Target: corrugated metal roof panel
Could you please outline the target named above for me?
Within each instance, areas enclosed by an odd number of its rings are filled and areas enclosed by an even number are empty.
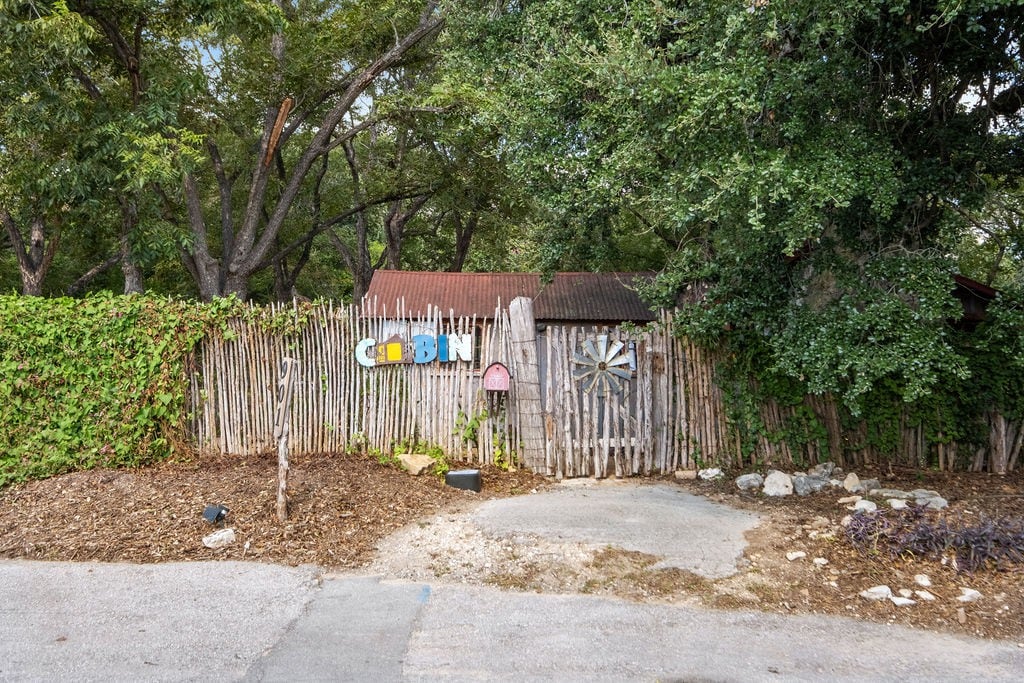
[[[656,316],[635,291],[637,280],[650,280],[653,275],[638,273],[557,273],[552,281],[543,286],[535,301],[534,312],[536,320],[551,320],[613,322],[629,321],[644,322],[655,320]]]
[[[550,283],[542,285],[540,275],[535,273],[458,273],[379,270],[374,273],[364,301],[376,302],[378,314],[396,315],[403,300],[405,315],[424,316],[430,307],[438,309],[445,315],[492,318],[499,302],[504,309],[515,296],[533,297],[535,318],[540,321],[644,322],[654,320],[656,316],[642,301],[633,289],[636,278],[651,278],[650,274],[622,273],[557,273]]]
[[[379,310],[384,307],[388,315],[394,314],[403,300],[405,314],[414,316],[425,315],[429,307],[441,310],[444,316],[492,318],[499,303],[504,309],[512,299],[519,296],[535,297],[540,287],[540,279],[537,274],[519,273],[457,273],[378,270],[373,275],[365,300],[371,303],[375,298]]]

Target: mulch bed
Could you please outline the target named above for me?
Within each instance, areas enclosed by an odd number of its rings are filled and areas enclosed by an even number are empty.
[[[244,458],[219,456],[172,462],[136,470],[92,470],[11,486],[0,493],[0,557],[48,560],[155,562],[239,559],[296,565],[310,563],[332,568],[356,568],[370,560],[379,539],[414,520],[485,498],[525,493],[546,483],[545,479],[524,471],[510,472],[482,467],[483,490],[480,494],[446,486],[440,478],[430,475],[415,477],[361,455],[337,454],[293,457],[289,477],[289,515],[286,523],[280,523],[276,515],[277,455]],[[237,543],[215,551],[202,545],[202,538],[215,529],[201,517],[207,504],[220,504],[230,509],[225,523],[236,531]]]

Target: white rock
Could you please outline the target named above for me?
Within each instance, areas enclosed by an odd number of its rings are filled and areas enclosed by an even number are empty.
[[[396,456],[399,461],[407,472],[414,476],[418,476],[429,470],[435,463],[434,459],[425,454],[403,453]]]
[[[765,479],[763,489],[764,494],[770,496],[785,496],[793,494],[793,483],[790,475],[780,471],[772,470]]]
[[[857,511],[873,512],[877,510],[877,505],[873,502],[869,500],[861,500],[856,502],[854,506],[850,509]]]
[[[917,590],[913,593],[920,599],[926,601],[933,601],[937,598],[927,590]]]
[[[918,574],[914,576],[914,580],[917,585],[924,587],[931,587],[932,583],[929,576],[924,574]]]
[[[891,589],[886,585],[878,585],[860,592],[859,595],[866,599],[875,601],[889,599],[893,597]]]
[[[818,557],[813,559],[813,563],[817,566],[822,567],[826,566],[830,562],[826,558]]]
[[[857,474],[851,471],[845,478],[843,482],[843,487],[848,491],[853,492],[860,487],[860,480]]]
[[[854,496],[849,496],[838,499],[837,503],[841,505],[846,505],[854,503],[860,501],[862,497],[858,495],[852,495]]]
[[[808,555],[802,550],[793,550],[793,551],[786,553],[786,559],[791,562],[794,560],[801,560]]]
[[[891,498],[886,501],[892,509],[903,509],[907,508],[908,504],[908,500],[902,499]]]
[[[842,518],[840,522],[841,526],[845,527],[849,527],[849,526],[852,521],[852,517],[851,515],[847,515]]]
[[[913,595],[913,591],[910,589],[903,588],[898,590],[898,592],[902,597],[909,598]]]
[[[204,537],[202,540],[204,546],[215,549],[225,547],[232,544],[237,540],[233,528],[226,528],[217,531]]]
[[[957,599],[958,601],[967,603],[976,601],[982,597],[982,595],[979,591],[965,587],[960,587],[961,594]]]
[[[874,488],[867,492],[870,496],[878,498],[893,498],[907,500],[915,497],[910,493],[899,489],[883,488]]]
[[[699,470],[697,474],[698,478],[705,480],[709,480],[718,479],[724,476],[723,471],[719,468],[706,468],[708,469]]]
[[[923,505],[929,509],[938,510],[945,509],[948,505],[948,501],[940,496],[936,496],[925,499],[919,499],[916,501],[919,505]]]
[[[735,483],[740,490],[746,490],[757,489],[761,487],[764,481],[763,477],[758,473],[750,473],[748,474],[743,474],[736,478]]]
[[[889,598],[895,605],[900,606],[906,606],[916,604],[915,600],[909,598],[897,596],[893,596]]]

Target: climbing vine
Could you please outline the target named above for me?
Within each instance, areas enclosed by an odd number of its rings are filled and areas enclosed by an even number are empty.
[[[245,309],[235,299],[221,299],[209,305],[138,296],[123,297],[100,293],[83,299],[0,296],[0,486],[16,481],[100,466],[138,466],[170,456],[184,417],[189,353],[206,333],[224,329],[225,321]]]

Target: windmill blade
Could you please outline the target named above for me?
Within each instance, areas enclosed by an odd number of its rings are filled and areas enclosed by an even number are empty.
[[[597,335],[597,357],[601,362],[608,358],[607,350],[608,352],[608,335]]]
[[[606,367],[612,367],[624,365],[629,364],[630,360],[628,356],[618,356],[606,362]]]
[[[583,343],[583,349],[585,354],[596,361],[602,360],[603,359],[599,356],[592,340],[586,339]]]
[[[596,377],[592,374],[588,374],[584,379],[582,385],[585,392],[590,393],[593,388],[596,381]]]
[[[616,367],[608,367],[605,372],[613,376],[627,380],[631,379],[632,375],[631,371],[627,369]]]
[[[622,341],[615,340],[611,345],[603,359],[609,361],[615,358],[620,351],[626,346]]]
[[[588,357],[576,352],[574,352],[572,360],[575,363],[591,367],[596,366],[598,361],[592,358]]]
[[[573,369],[573,379],[579,380],[592,375],[595,370],[591,367],[577,367]]]

